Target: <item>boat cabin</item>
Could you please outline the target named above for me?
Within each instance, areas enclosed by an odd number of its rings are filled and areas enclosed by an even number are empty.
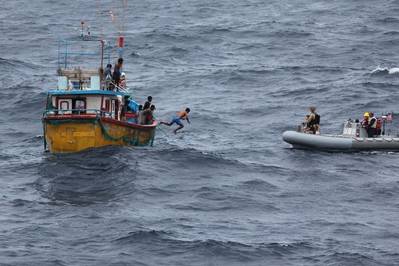
[[[124,108],[126,105],[126,99],[128,95],[125,93],[121,92],[98,90],[53,90],[48,92],[47,109],[48,115],[61,116],[68,116],[91,115],[95,116],[100,115],[100,116],[112,118],[117,120],[121,120],[124,113]]]
[[[65,40],[59,43],[58,58],[58,85],[56,90],[52,90],[48,92],[47,103],[45,115],[64,117],[69,116],[79,118],[94,116],[98,116],[110,118],[121,121],[126,119],[127,104],[135,116],[137,104],[133,101],[128,99],[129,97],[124,87],[117,86],[105,78],[103,66],[104,60],[104,49],[108,51],[108,61],[110,61],[110,54],[111,48],[104,47],[105,41],[94,39],[81,41]],[[72,62],[80,62],[82,59],[90,56],[101,57],[99,68],[83,68],[73,65]],[[90,45],[95,44],[97,48],[101,48],[100,53],[87,51],[86,43],[90,49]],[[86,62],[95,62],[88,58]]]

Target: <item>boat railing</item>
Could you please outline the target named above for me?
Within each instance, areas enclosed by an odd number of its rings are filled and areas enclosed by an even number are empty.
[[[98,117],[112,117],[117,113],[113,112],[109,112],[97,109],[65,109],[61,110],[55,109],[47,109],[49,110],[45,110],[43,114],[43,118],[50,116],[61,116],[80,115],[95,115]]]
[[[116,91],[121,92],[128,93],[127,88],[123,88],[115,84],[114,82],[110,81],[108,82],[113,85],[116,90]]]

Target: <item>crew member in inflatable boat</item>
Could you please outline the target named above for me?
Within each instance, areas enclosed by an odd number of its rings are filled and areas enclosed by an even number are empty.
[[[320,134],[320,115],[316,113],[316,107],[313,106],[309,108],[310,113],[307,117],[306,124],[306,128],[308,132],[309,133],[316,134]]]
[[[369,122],[369,113],[367,112],[365,112],[363,116],[363,120],[361,122],[361,126],[367,130]]]
[[[370,112],[369,113],[369,117],[370,117],[367,129],[367,133],[369,138],[371,138],[375,136],[377,132],[376,133],[377,125],[377,119],[374,115],[374,113]]]

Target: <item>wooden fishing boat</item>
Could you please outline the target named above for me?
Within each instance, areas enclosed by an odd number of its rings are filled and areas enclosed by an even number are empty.
[[[102,67],[104,51],[103,41],[100,41],[102,49],[101,60],[101,66],[98,70],[94,69],[81,69],[80,67],[68,68],[66,61],[62,69],[59,65],[58,74],[58,89],[49,91],[47,95],[47,104],[42,118],[44,135],[44,148],[54,153],[65,153],[78,152],[83,150],[111,145],[119,145],[144,146],[153,144],[157,124],[156,120],[148,125],[142,125],[137,122],[135,110],[130,107],[137,105],[123,88],[113,85],[111,90],[104,80]]]

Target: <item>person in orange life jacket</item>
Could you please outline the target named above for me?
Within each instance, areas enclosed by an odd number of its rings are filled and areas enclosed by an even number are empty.
[[[362,127],[367,129],[369,122],[369,113],[367,112],[365,112],[363,118],[362,123],[361,121],[361,125]]]
[[[369,117],[370,117],[368,125],[366,129],[367,129],[368,136],[369,138],[374,137],[374,136],[376,133],[377,119],[372,112],[369,112]]]
[[[313,107],[313,106],[309,108],[310,113],[309,116],[306,121],[307,125],[306,126],[310,133],[311,133],[315,134],[319,132],[320,128],[319,123],[320,125],[320,114],[319,116],[316,112],[316,107]]]
[[[188,115],[190,112],[190,108],[186,108],[185,110],[177,113],[172,119],[170,123],[164,122],[161,121],[160,124],[165,124],[163,125],[171,126],[176,123],[179,127],[174,130],[175,135],[176,134],[178,130],[182,129],[184,126],[181,120],[187,120],[187,121],[190,125],[190,121]]]

